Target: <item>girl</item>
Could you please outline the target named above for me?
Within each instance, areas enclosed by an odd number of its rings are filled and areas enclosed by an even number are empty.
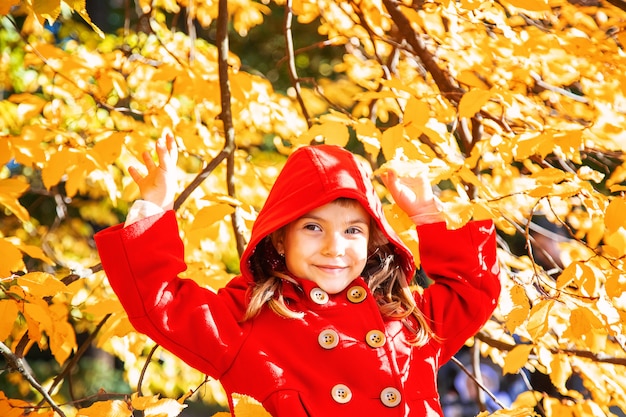
[[[493,222],[476,220],[457,230],[447,230],[430,185],[425,178],[403,178],[388,170],[382,177],[394,200],[416,222],[420,245],[421,266],[434,283],[420,293],[408,287],[415,274],[414,257],[385,220],[381,204],[366,172],[351,153],[337,146],[323,145],[299,148],[289,157],[255,223],[240,264],[241,274],[216,293],[198,286],[194,281],[178,277],[186,268],[172,204],[174,197],[173,175],[178,151],[171,135],[157,144],[158,165],[144,154],[148,174],[144,177],[133,167],[129,172],[140,188],[142,199],[133,205],[125,226],[117,225],[95,235],[104,270],[135,328],[197,369],[220,380],[227,393],[245,394],[257,399],[273,417],[418,416],[442,416],[436,386],[436,371],[487,321],[495,307],[500,289]]]

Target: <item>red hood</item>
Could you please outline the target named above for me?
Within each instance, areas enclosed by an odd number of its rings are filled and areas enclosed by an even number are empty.
[[[291,154],[271,190],[265,203],[254,224],[250,241],[241,259],[240,267],[242,275],[252,281],[252,275],[248,267],[248,260],[257,246],[266,236],[317,207],[321,206],[341,197],[354,199],[360,202],[375,220],[379,227],[395,247],[409,278],[413,276],[415,268],[412,254],[389,225],[384,216],[381,203],[373,188],[369,174],[351,152],[340,147],[331,145],[319,145],[299,148]]]

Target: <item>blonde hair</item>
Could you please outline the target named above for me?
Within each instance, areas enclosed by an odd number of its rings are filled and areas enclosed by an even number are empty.
[[[421,310],[417,307],[409,286],[410,280],[397,262],[397,256],[393,246],[372,219],[368,247],[369,255],[362,276],[373,294],[382,315],[389,318],[401,320],[404,324],[415,336],[410,342],[416,346],[423,346],[432,338],[437,338]],[[243,321],[249,320],[256,316],[265,304],[278,315],[287,318],[302,318],[304,313],[291,310],[283,297],[282,288],[284,281],[296,282],[286,273],[284,259],[277,253],[269,235],[258,245],[249,261],[249,267],[255,279],[255,283]],[[354,199],[340,198],[334,201],[346,205],[359,204]]]

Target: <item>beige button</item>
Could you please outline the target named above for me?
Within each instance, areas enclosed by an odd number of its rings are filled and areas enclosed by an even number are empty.
[[[384,389],[381,393],[380,398],[383,404],[388,407],[395,407],[399,405],[401,401],[401,396],[400,392],[396,389],[392,387],[389,387]]]
[[[326,292],[319,288],[315,288],[310,291],[310,296],[313,302],[320,305],[326,304],[328,302],[329,298],[328,294]]]
[[[351,390],[345,385],[341,384],[337,384],[332,388],[331,393],[333,399],[338,403],[343,404],[348,402],[351,400],[352,396]]]
[[[379,330],[372,330],[367,333],[366,338],[366,342],[369,346],[373,348],[377,348],[382,346],[386,343],[386,338],[383,332]]]
[[[363,287],[359,286],[354,286],[350,288],[349,287],[347,294],[348,300],[353,303],[360,303],[366,298],[367,294],[366,290]]]
[[[331,349],[337,346],[339,342],[339,336],[337,332],[331,329],[326,329],[321,332],[318,336],[318,342],[322,348],[327,349]]]

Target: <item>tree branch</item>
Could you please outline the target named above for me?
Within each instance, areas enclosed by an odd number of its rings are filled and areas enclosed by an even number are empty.
[[[103,326],[108,320],[111,316],[110,312],[100,321],[94,330],[86,339],[81,345],[77,352],[73,356],[69,361],[65,362],[63,369],[59,374],[55,376],[51,386],[48,388],[48,392],[52,393],[62,380],[72,371],[74,367],[89,348],[92,342]]]
[[[626,366],[626,358],[621,358],[605,355],[601,353],[595,353],[587,351],[574,349],[563,349],[553,348],[549,350],[553,354],[563,354],[588,359],[594,362],[611,364],[615,365]],[[508,343],[492,338],[483,332],[479,332],[476,336],[477,339],[498,350],[503,351],[510,351],[517,345]]]
[[[36,379],[29,365],[23,358],[16,355],[2,342],[0,342],[0,351],[7,361],[10,369],[17,371],[29,382],[32,387],[42,395],[45,400],[60,417],[67,417],[64,413],[54,401],[49,394]]]
[[[231,99],[231,94],[228,69],[229,42],[228,31],[228,4],[227,0],[219,0],[218,8],[217,31],[218,57],[218,68],[220,88],[221,106],[221,113],[220,117],[224,126],[225,144],[223,152],[227,152],[227,162],[226,179],[228,192],[229,196],[234,197],[236,193],[234,181],[235,147],[235,132],[232,118]],[[244,228],[244,222],[241,215],[241,209],[235,206],[235,210],[231,217],[232,226],[234,231],[238,253],[241,258],[246,244],[243,232]]]
[[[408,18],[402,12],[399,7],[397,2],[393,0],[383,0],[383,3],[403,37],[413,49],[422,62],[426,70],[430,73],[441,92],[454,102],[458,102],[462,93],[453,80],[448,74],[437,65],[433,56],[427,48],[422,39],[416,35]]]
[[[297,99],[305,119],[309,128],[311,127],[311,121],[303,99],[301,93],[301,87],[295,63],[295,58],[292,34],[292,22],[293,18],[292,5],[292,0],[287,0],[285,6],[284,29],[284,34],[286,46],[286,51],[288,58],[288,75],[295,90]]]

